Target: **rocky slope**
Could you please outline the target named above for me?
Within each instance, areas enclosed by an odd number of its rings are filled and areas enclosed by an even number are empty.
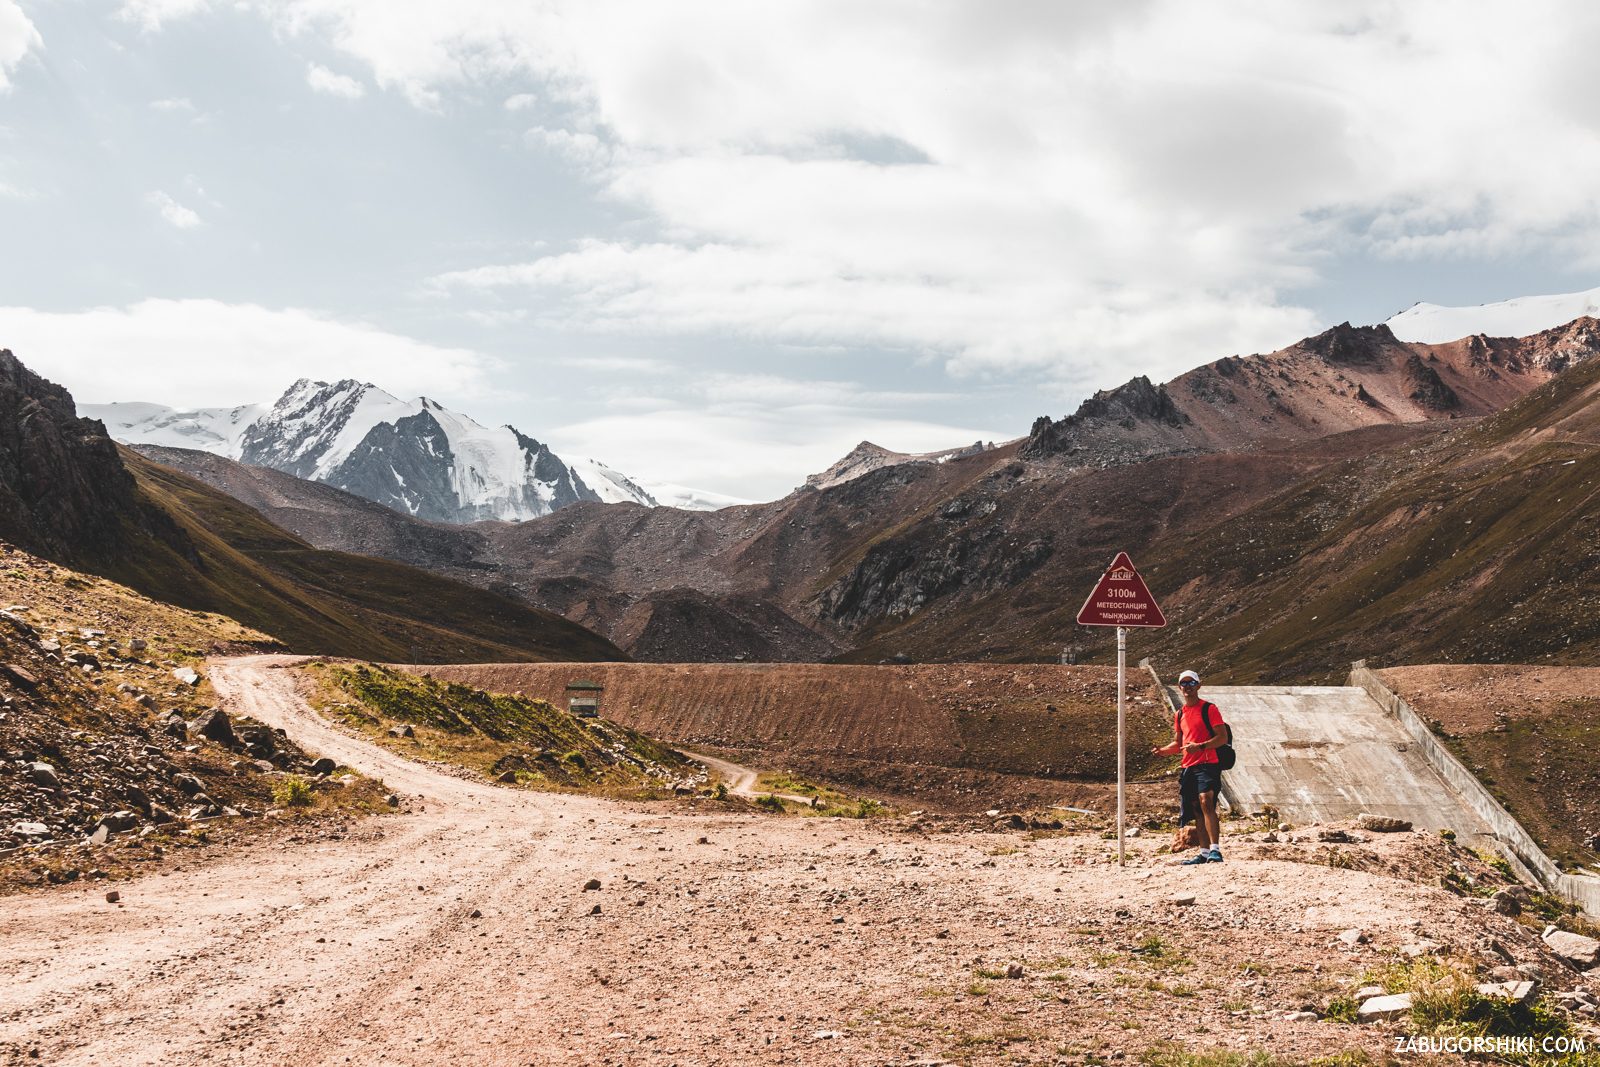
[[[16,849],[0,868],[0,889],[44,881],[72,881],[87,867],[105,871],[135,860],[157,859],[192,822],[221,816],[253,818],[274,807],[273,789],[290,773],[325,782],[307,807],[328,808],[317,796],[381,802],[382,794],[364,787],[349,791],[331,778],[332,762],[324,764],[269,728],[230,716],[218,707],[199,654],[213,649],[246,650],[274,646],[273,639],[224,619],[202,616],[154,602],[109,582],[68,570],[9,546],[0,548],[0,697],[0,857]],[[78,845],[88,838],[97,846],[121,841],[120,853],[68,856],[48,846]]]
[[[69,393],[29,371],[9,350],[0,350],[0,536],[67,560],[93,559],[115,553],[129,537],[142,535],[160,541],[178,556],[194,559],[194,547],[169,519],[140,499],[113,443],[95,421],[78,418]]]

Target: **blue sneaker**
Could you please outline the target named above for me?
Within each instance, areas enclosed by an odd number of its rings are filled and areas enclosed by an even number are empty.
[[[1218,848],[1213,848],[1202,854],[1206,862],[1219,863],[1224,862],[1224,858]]]
[[[1189,866],[1187,865],[1198,865],[1210,862],[1210,857],[1208,853],[1202,852],[1182,861],[1179,865]]]

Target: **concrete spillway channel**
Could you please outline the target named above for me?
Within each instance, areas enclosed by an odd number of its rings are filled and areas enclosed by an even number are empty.
[[[1422,718],[1360,661],[1353,664],[1350,686],[1211,686],[1203,692],[1235,729],[1236,766],[1224,776],[1224,799],[1235,811],[1254,812],[1270,807],[1295,824],[1352,820],[1364,812],[1407,820],[1420,830],[1453,830],[1462,844],[1494,848],[1522,877],[1578,904],[1592,917],[1600,917],[1600,877],[1562,871],[1480,781],[1430,733]]]
[[[1364,812],[1406,819],[1419,829],[1452,829],[1464,843],[1494,843],[1494,831],[1432,767],[1403,725],[1362,688],[1327,686],[1206,687],[1204,694],[1236,729],[1237,766],[1226,775],[1230,802],[1248,812],[1271,806],[1293,823],[1349,821]]]

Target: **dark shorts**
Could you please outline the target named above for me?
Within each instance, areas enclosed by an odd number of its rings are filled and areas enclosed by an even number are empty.
[[[1180,773],[1180,827],[1199,817],[1199,795],[1209,792],[1215,794],[1220,792],[1222,773],[1217,763],[1205,763],[1183,768]]]

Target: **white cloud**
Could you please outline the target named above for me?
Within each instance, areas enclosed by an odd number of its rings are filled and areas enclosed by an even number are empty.
[[[152,401],[181,407],[236,404],[274,399],[296,378],[352,377],[376,382],[403,395],[424,395],[467,406],[490,395],[491,361],[472,351],[433,345],[362,324],[337,321],[301,308],[276,309],[206,300],[145,300],[127,307],[100,307],[72,313],[47,312],[24,307],[0,307],[0,343],[35,371],[64,385],[82,402]]]
[[[537,105],[538,98],[535,94],[527,93],[519,93],[508,97],[503,104],[505,110],[515,112],[530,109]]]
[[[318,92],[348,99],[359,99],[365,95],[365,85],[353,78],[336,73],[322,66],[313,63],[309,67],[307,77],[308,85]]]
[[[505,100],[512,111],[541,99],[568,119],[547,118],[528,137],[571,163],[630,224],[524,263],[450,272],[437,284],[460,296],[487,289],[569,329],[639,333],[729,333],[772,341],[876,345],[931,354],[962,375],[1014,375],[1107,386],[1136,370],[1164,375],[1227,352],[1274,348],[1322,325],[1286,294],[1309,289],[1332,254],[1480,261],[1536,253],[1566,264],[1600,264],[1599,7],[1579,0],[1420,0],[1289,6],[1246,0],[1007,5],[609,0],[534,5],[503,0],[251,0],[284,33],[324,40],[423,106],[520,82],[530,90]],[[142,0],[173,8],[195,0]]]
[[[156,209],[164,221],[178,229],[191,229],[202,225],[202,220],[196,212],[180,203],[167,193],[155,190],[146,197],[147,202]]]
[[[191,16],[211,8],[211,0],[124,0],[118,14],[126,21],[138,23],[146,31],[157,31],[166,22]]]
[[[190,99],[182,97],[156,99],[149,104],[152,109],[160,112],[193,114],[197,110]]]
[[[609,415],[556,428],[547,433],[552,446],[559,454],[593,456],[635,478],[702,486],[752,499],[776,499],[799,485],[809,473],[824,470],[864,439],[901,451],[930,451],[996,438],[994,431],[925,421],[879,417],[848,411],[821,413],[809,410],[776,408],[759,411],[730,411],[715,407],[660,405],[655,409]]]
[[[8,75],[31,51],[42,49],[44,42],[36,28],[15,0],[0,0],[0,92],[11,87]]]

